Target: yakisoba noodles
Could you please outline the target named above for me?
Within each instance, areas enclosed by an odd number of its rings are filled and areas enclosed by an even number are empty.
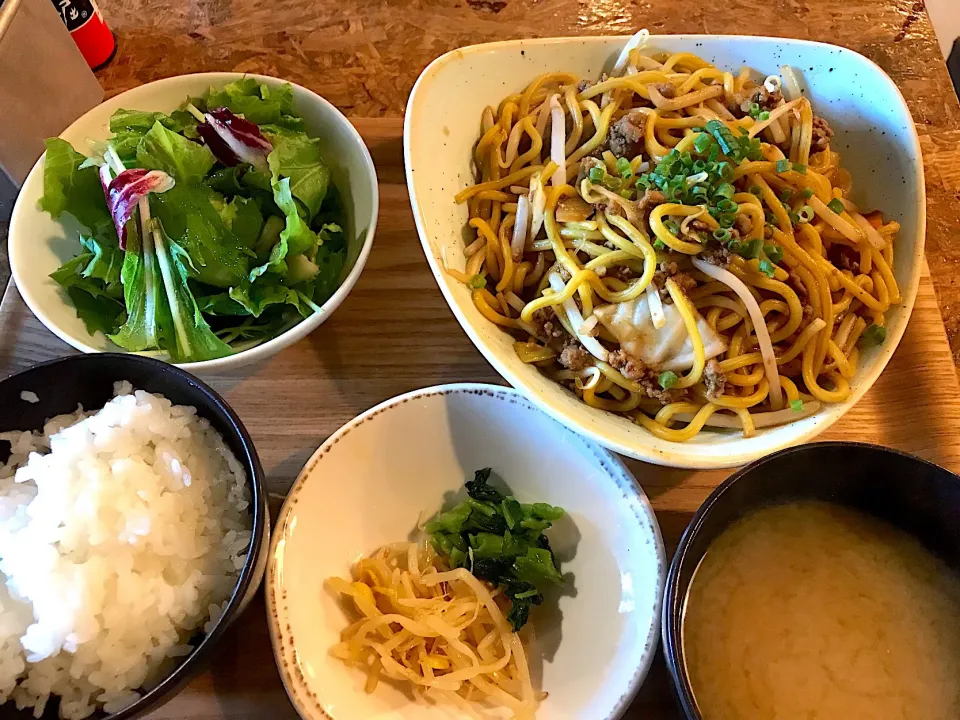
[[[893,270],[897,222],[885,222],[879,212],[864,213],[850,200],[851,178],[830,146],[832,130],[814,111],[788,66],[763,80],[744,68],[735,73],[712,66],[692,53],[644,53],[645,32],[631,39],[609,76],[591,82],[561,71],[538,76],[521,92],[484,111],[474,157],[479,181],[455,197],[466,204],[475,239],[467,245],[465,271],[447,270],[472,288],[473,302],[486,318],[515,334],[518,357],[571,389],[590,406],[625,415],[665,440],[689,441],[705,426],[739,429],[748,437],[761,427],[789,422],[847,398],[863,347],[883,341],[886,310],[902,300]]]
[[[472,703],[484,702],[509,708],[517,720],[532,720],[542,695],[533,689],[523,642],[508,623],[498,602],[502,594],[476,578],[465,567],[449,570],[427,544],[401,543],[383,548],[354,565],[352,582],[337,577],[326,580],[330,589],[351,599],[361,617],[342,632],[342,641],[330,650],[336,656],[367,671],[366,692],[373,692],[381,678],[410,683],[418,699],[449,703],[473,717],[481,717]]]

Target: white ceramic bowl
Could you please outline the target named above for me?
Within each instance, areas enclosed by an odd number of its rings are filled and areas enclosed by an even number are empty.
[[[558,614],[548,601],[533,613],[539,648],[531,652],[531,666],[549,695],[539,716],[553,720],[606,720],[618,717],[629,703],[650,666],[656,648],[665,564],[660,532],[647,498],[617,457],[559,425],[511,389],[486,385],[462,384],[425,389],[394,398],[360,415],[331,436],[305,465],[279,516],[268,566],[267,606],[275,655],[290,698],[306,720],[433,720],[463,716],[458,713],[415,704],[397,688],[383,682],[372,695],[363,693],[365,675],[328,654],[348,620],[340,604],[322,588],[329,575],[349,576],[351,563],[385,544],[407,539],[420,518],[438,511],[476,470],[490,465],[521,501],[542,501],[565,507],[569,515],[548,532],[564,574],[572,573],[575,592],[560,597]]]
[[[368,150],[354,127],[332,104],[306,88],[293,84],[295,110],[305,121],[308,133],[321,140],[324,160],[332,170],[334,182],[342,194],[348,215],[347,230],[348,243],[347,272],[341,285],[320,310],[278,336],[255,347],[219,359],[180,364],[193,372],[224,371],[263,360],[305,337],[325,321],[347,296],[359,277],[371,249],[378,215],[379,198],[376,172]],[[87,353],[124,352],[101,333],[89,334],[66,294],[48,275],[80,251],[76,223],[65,215],[57,222],[36,206],[43,193],[44,156],[41,156],[25,181],[11,217],[8,242],[11,271],[19,291],[27,305],[47,328],[73,347]],[[282,85],[285,81],[272,77],[225,72],[177,76],[140,86],[110,99],[83,115],[60,135],[81,152],[85,152],[89,141],[109,138],[109,117],[119,108],[169,112],[179,107],[188,96],[200,96],[211,86],[222,86],[241,77],[252,77],[268,85]],[[165,353],[145,353],[167,360]]]
[[[571,393],[519,360],[512,348],[513,338],[481,316],[471,301],[469,290],[443,271],[444,258],[451,268],[464,269],[463,240],[468,209],[453,202],[453,195],[475,181],[470,161],[478,135],[482,109],[525,87],[539,73],[564,70],[593,80],[611,67],[627,38],[603,37],[519,40],[462,48],[438,58],[422,73],[411,95],[406,114],[404,144],[408,186],[423,248],[442,292],[465,331],[493,366],[510,382],[546,412],[569,427],[624,455],[663,465],[697,468],[729,467],[746,463],[776,450],[809,440],[838,420],[873,384],[891,357],[907,325],[919,282],[925,230],[925,191],[919,142],[907,107],[896,86],[877,65],[849,49],[813,42],[755,36],[652,36],[650,46],[660,50],[693,52],[721,67],[738,68],[746,64],[758,72],[773,73],[784,63],[800,71],[804,92],[837,133],[833,146],[854,178],[854,200],[864,207],[881,209],[903,226],[896,245],[895,271],[904,302],[888,314],[887,341],[862,359],[849,401],[824,407],[819,413],[798,422],[761,431],[748,440],[735,433],[707,430],[683,445],[661,440],[624,418],[585,406]]]

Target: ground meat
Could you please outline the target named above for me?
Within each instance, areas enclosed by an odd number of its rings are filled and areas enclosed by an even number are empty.
[[[559,356],[559,363],[565,367],[575,372],[578,372],[593,364],[593,360],[592,355],[587,351],[576,341],[572,341],[563,348]]]
[[[842,270],[847,270],[857,275],[860,271],[859,260],[860,256],[859,251],[849,246],[836,243],[829,248],[827,255],[830,261],[834,266]]]
[[[659,93],[665,98],[671,99],[675,97],[676,93],[676,87],[671,83],[663,83],[659,84],[655,84],[654,86]]]
[[[641,222],[641,227],[648,227],[648,215],[652,208],[667,201],[666,196],[658,190],[647,189],[641,197],[636,201],[636,210]]]
[[[706,239],[710,237],[712,230],[710,226],[702,220],[694,219],[688,223],[686,229],[683,234],[694,239],[697,242],[705,242]]]
[[[617,265],[607,268],[606,273],[606,277],[614,278],[626,283],[638,277],[639,277],[638,273],[628,266]]]
[[[703,379],[706,387],[706,395],[708,399],[713,400],[723,394],[726,384],[726,379],[716,359],[711,359],[707,363],[704,369]]]
[[[799,276],[793,272],[788,273],[787,285],[791,287],[796,293],[798,297],[802,302],[808,299],[809,295],[808,291],[806,287]]]
[[[610,353],[608,359],[609,364],[619,371],[627,378],[639,384],[647,396],[657,400],[664,404],[677,401],[686,396],[686,390],[664,390],[659,384],[659,376],[658,372],[648,367],[641,361],[621,349]]]
[[[715,246],[707,249],[700,253],[698,257],[707,262],[720,267],[727,267],[731,261],[731,253],[726,247],[720,246]]]
[[[616,121],[609,129],[608,136],[609,148],[615,156],[631,159],[640,154],[644,149],[643,139],[647,118],[645,114],[634,109]]]
[[[601,159],[594,157],[585,157],[580,162],[576,182],[576,188],[579,189],[582,181],[588,177],[590,170],[594,167],[599,167],[605,170],[607,168]]]
[[[821,152],[827,149],[834,134],[832,130],[824,119],[814,114],[812,122],[812,133],[811,152]]]
[[[812,306],[808,304],[804,304],[802,307],[802,317],[804,321],[809,321],[813,319],[814,311]]]
[[[671,277],[684,292],[688,292],[694,289],[697,285],[696,280],[689,275],[680,271],[676,262],[664,262],[659,265],[658,269],[654,274],[652,281],[659,293],[662,299],[666,302],[673,302],[666,287],[666,282]]]
[[[741,236],[745,237],[749,235],[752,229],[752,223],[749,217],[745,215],[737,215],[735,222],[735,228]]]
[[[552,307],[547,307],[533,312],[532,320],[537,332],[537,337],[549,344],[551,344],[565,336],[566,332],[562,325],[557,318],[555,312]]]
[[[760,106],[761,110],[771,111],[779,105],[783,98],[780,89],[772,93],[768,91],[766,87],[761,85],[750,92],[749,96],[740,103],[740,110],[745,113],[749,112],[751,105],[755,103]]]
[[[588,89],[593,86],[594,83],[587,79],[583,79],[577,84],[577,89],[578,93],[582,93]]]

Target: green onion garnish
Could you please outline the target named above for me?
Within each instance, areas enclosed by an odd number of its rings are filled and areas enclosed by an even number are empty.
[[[806,174],[807,170],[807,166],[801,163],[792,163],[792,169],[796,172],[802,174]]]
[[[791,224],[795,225],[800,223],[800,218],[796,212],[789,212],[788,214]]]
[[[766,122],[770,117],[770,111],[762,111],[757,115],[757,120],[761,122]]]
[[[589,180],[593,183],[601,183],[604,177],[605,173],[602,167],[595,166],[590,169],[588,175]]]
[[[749,115],[754,118],[758,116],[761,111],[760,105],[758,103],[754,102],[749,105]]]
[[[623,178],[629,178],[632,174],[631,168],[630,161],[625,158],[619,158],[616,162],[616,168],[617,170]]]
[[[770,278],[774,277],[775,273],[776,266],[772,263],[764,258],[759,261],[758,267],[759,271],[765,275]]]
[[[762,195],[762,188],[758,185],[751,185],[748,189],[749,193],[759,197]]]
[[[857,344],[862,348],[879,345],[883,343],[886,337],[886,328],[872,324],[864,330]]]
[[[803,224],[811,222],[815,214],[813,208],[809,205],[805,205],[800,208],[797,214],[798,214],[799,223]]]
[[[762,247],[762,241],[759,239],[754,239],[744,244],[743,249],[742,256],[748,259],[753,259],[758,257]]]
[[[729,200],[735,193],[736,189],[731,183],[723,183],[718,186],[714,192],[714,197]]]
[[[654,240],[653,245],[654,249],[658,251],[662,251],[666,249],[666,245],[658,238]]]
[[[795,399],[790,402],[790,407],[792,411],[799,412],[803,412],[803,402],[799,399]]]
[[[842,214],[844,211],[844,207],[842,203],[839,198],[834,198],[826,205],[830,210],[837,214]]]
[[[486,279],[484,275],[479,274],[475,274],[470,278],[469,283],[470,287],[474,289],[482,289],[486,287]]]
[[[707,134],[702,132],[695,136],[693,144],[694,148],[698,153],[702,154],[707,152],[713,143],[712,138]]]
[[[804,188],[799,194],[800,197],[804,199],[808,199],[814,195],[814,190],[811,188]]]
[[[790,170],[791,164],[789,160],[785,159],[781,159],[776,162],[775,168],[777,173],[784,173]]]
[[[738,204],[728,198],[723,198],[716,203],[717,209],[724,213],[735,213],[738,209]]]
[[[679,379],[675,372],[671,371],[665,371],[659,375],[658,381],[661,388],[667,390],[675,387]]]
[[[672,234],[676,235],[679,231],[679,226],[677,222],[671,219],[667,219],[669,220],[664,221],[664,225]]]
[[[713,230],[712,234],[713,238],[720,242],[726,242],[731,238],[731,234],[729,229],[721,228]]]
[[[792,196],[792,190],[788,188],[780,193],[779,197],[780,201],[785,203],[790,201]]]

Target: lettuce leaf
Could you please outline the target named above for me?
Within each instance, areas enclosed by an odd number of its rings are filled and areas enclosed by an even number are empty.
[[[90,260],[81,272],[82,277],[97,279],[109,284],[119,282],[121,278],[121,270],[124,259],[124,253],[119,249],[116,238],[113,233],[97,236],[89,236],[80,235],[80,244],[91,256]]]
[[[293,89],[291,85],[285,84],[278,87],[270,87],[252,78],[245,77],[226,85],[221,89],[211,87],[204,97],[201,106],[210,109],[226,107],[236,114],[243,115],[245,119],[258,125],[273,124],[283,127],[298,129],[302,127],[303,120],[293,116]]]
[[[326,196],[331,177],[330,169],[324,164],[320,153],[319,141],[304,134],[285,131],[268,136],[274,148],[267,157],[274,183],[282,177],[289,178],[290,193],[302,204],[306,211],[306,219],[309,224],[317,214]]]
[[[165,193],[151,196],[151,208],[171,239],[187,252],[195,269],[194,277],[204,283],[215,287],[228,288],[238,284],[248,274],[251,253],[224,222],[213,203],[222,198],[204,185],[187,186],[178,184]]]
[[[188,286],[188,277],[193,269],[190,257],[184,249],[166,235],[160,222],[152,220],[152,231],[157,262],[162,279],[166,306],[169,311],[172,327],[166,328],[168,340],[164,348],[174,362],[192,362],[217,358],[232,354],[232,349],[214,334],[204,318]]]
[[[137,163],[144,168],[162,170],[174,177],[178,185],[191,185],[201,183],[216,163],[216,159],[211,151],[206,146],[192,141],[165,127],[158,120],[141,139],[136,150]]]
[[[46,153],[44,165],[44,194],[38,206],[57,220],[65,212],[71,215],[91,232],[96,232],[112,222],[106,203],[97,168],[90,166],[81,168],[81,164],[86,160],[85,156],[75,151],[69,143],[59,138],[46,139]]]
[[[126,321],[110,339],[120,347],[135,352],[159,348],[161,344],[160,319],[163,315],[165,328],[170,326],[170,320],[163,294],[163,285],[154,251],[152,238],[141,239],[138,233],[130,233],[121,273],[127,317]]]
[[[108,334],[114,332],[123,320],[124,306],[121,300],[122,289],[118,283],[107,284],[101,280],[83,275],[84,270],[94,259],[92,253],[84,252],[69,261],[52,273],[50,277],[63,287],[72,301],[78,317],[82,320],[89,333],[94,334],[98,331]]]

